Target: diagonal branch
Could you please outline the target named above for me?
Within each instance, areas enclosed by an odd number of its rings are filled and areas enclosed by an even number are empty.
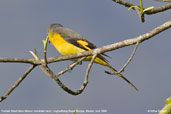
[[[129,57],[127,61],[123,66],[117,73],[117,74],[119,74],[125,70],[125,69],[131,61],[132,60],[134,56],[136,51],[139,44],[139,42],[137,42],[134,49],[133,48],[133,52],[132,52],[130,57]],[[106,71],[104,72],[111,75],[116,74],[116,73],[108,72],[110,71]]]
[[[130,63],[134,56],[136,51],[139,44],[139,42],[137,42],[133,51],[131,55],[127,61],[124,65],[120,70],[118,73],[119,73],[123,72],[128,65]]]
[[[84,86],[86,86],[88,83],[88,78],[90,70],[93,64],[95,59],[97,56],[97,54],[93,55],[93,56],[86,70],[84,82]]]
[[[126,7],[130,7],[135,5],[135,4],[128,2],[127,2],[123,0],[112,0],[112,1],[125,6]]]
[[[31,65],[21,77],[12,85],[4,95],[0,98],[0,102],[1,102],[8,97],[15,88],[19,86],[19,85],[27,76],[35,67],[37,65]]]

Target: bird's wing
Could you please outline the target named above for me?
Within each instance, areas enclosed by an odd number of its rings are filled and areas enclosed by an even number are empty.
[[[80,39],[78,38],[71,38],[65,37],[65,40],[70,43],[82,49],[87,51],[97,48],[94,44],[85,39],[81,38]],[[101,54],[100,54],[96,57],[98,57],[104,61],[107,62],[109,61],[105,59],[102,55],[109,57],[109,56],[103,53]]]

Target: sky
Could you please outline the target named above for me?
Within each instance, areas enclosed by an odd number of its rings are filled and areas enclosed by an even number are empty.
[[[56,111],[62,110],[66,111],[78,109],[78,110],[87,111],[89,110],[94,111],[100,110],[99,114],[123,114],[127,113],[134,114],[148,114],[148,111],[158,111],[163,107],[167,98],[171,96],[171,92],[170,90],[171,84],[170,67],[171,63],[170,42],[171,30],[167,30],[140,44],[133,59],[123,73],[140,91],[136,91],[120,78],[116,76],[110,76],[103,71],[108,69],[100,65],[94,64],[89,75],[89,82],[86,88],[82,94],[75,96],[69,94],[62,90],[53,79],[49,78],[41,71],[39,67],[36,67],[27,77],[0,105],[0,113],[6,113],[3,111],[20,110],[29,110],[33,111],[40,110],[44,110],[54,111],[53,113],[57,113]],[[8,57],[23,58],[33,58],[29,51],[36,49],[39,56],[41,59],[43,56],[43,47],[42,40],[46,38],[47,27],[53,23],[59,23],[68,28],[75,30],[98,47],[133,38],[145,33],[171,19],[170,11],[166,11],[161,13],[145,16],[145,23],[141,23],[136,13],[132,10],[128,11],[128,9],[109,0],[0,0],[0,57],[10,58]],[[18,63],[0,63],[0,96],[2,96],[15,81],[26,71],[29,66],[28,64]],[[83,64],[78,66],[71,71],[66,73],[60,77],[61,81],[73,90],[79,89],[83,83],[85,71],[89,62],[83,62]],[[130,46],[106,53],[113,58],[109,58],[110,64],[118,70],[123,66],[131,54],[134,46]],[[64,61],[51,64],[48,66],[56,73],[60,71],[69,65],[72,61]],[[60,56],[60,55],[51,44],[48,44],[47,57]],[[152,6],[157,7],[166,3],[157,2],[150,0],[144,0],[144,7]],[[138,5],[139,1],[128,0]]]

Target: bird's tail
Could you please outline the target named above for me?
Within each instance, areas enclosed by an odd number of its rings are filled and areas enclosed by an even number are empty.
[[[116,69],[114,69],[111,65],[107,64],[106,66],[111,70],[112,70],[113,73],[111,73],[107,71],[105,71],[106,73],[111,74],[115,74],[123,79],[130,85],[137,91],[139,90],[126,78],[120,73],[118,73]]]

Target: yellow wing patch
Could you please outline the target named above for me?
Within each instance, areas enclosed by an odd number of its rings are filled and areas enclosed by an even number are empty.
[[[77,40],[77,43],[81,44],[82,46],[88,50],[91,50],[91,48],[87,47],[88,43],[88,42],[81,40]],[[96,63],[100,64],[105,66],[106,65],[108,64],[103,60],[98,57],[96,57],[95,62]],[[92,58],[92,56],[88,56],[85,60],[86,60],[90,61]]]
[[[89,50],[91,50],[88,46],[87,48],[88,42],[81,40],[77,40],[77,43],[81,44],[83,47]]]

